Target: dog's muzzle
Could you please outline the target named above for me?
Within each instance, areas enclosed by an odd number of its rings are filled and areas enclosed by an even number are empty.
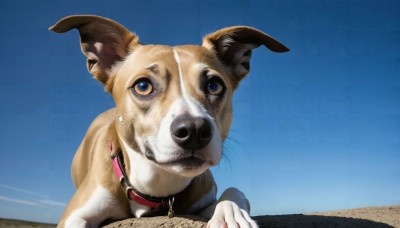
[[[207,118],[199,117],[194,117],[186,115],[177,117],[172,123],[170,130],[173,140],[180,146],[185,149],[192,151],[201,149],[208,145],[211,140],[213,136],[213,126]]]

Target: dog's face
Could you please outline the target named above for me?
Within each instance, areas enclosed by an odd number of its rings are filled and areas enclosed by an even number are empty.
[[[115,99],[119,117],[118,126],[118,131],[121,137],[130,145],[136,145],[135,151],[139,151],[148,159],[172,172],[184,175],[198,175],[210,166],[216,165],[220,161],[223,140],[227,137],[232,117],[232,101],[233,83],[229,74],[212,51],[200,46],[181,46],[175,47],[152,45],[138,46],[120,65],[113,85],[112,94]]]
[[[203,172],[209,167],[218,164],[222,153],[222,144],[228,134],[232,118],[232,96],[239,83],[249,73],[251,52],[253,48],[263,45],[276,52],[283,52],[289,50],[277,41],[258,30],[247,27],[232,27],[223,29],[204,37],[202,46],[191,45],[174,47],[157,45],[140,45],[137,36],[129,32],[126,28],[111,20],[95,16],[72,16],[63,19],[50,29],[57,32],[65,32],[77,27],[81,36],[81,49],[88,59],[87,64],[90,73],[105,86],[106,90],[111,93],[116,103],[117,111],[116,121],[119,138],[127,149],[139,154],[151,164],[162,168],[172,173],[187,177],[195,176]]]

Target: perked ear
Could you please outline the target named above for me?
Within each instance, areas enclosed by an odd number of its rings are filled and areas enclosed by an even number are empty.
[[[126,57],[130,50],[139,44],[138,37],[123,26],[112,20],[94,15],[73,15],[64,18],[48,29],[58,33],[65,33],[74,28],[79,29],[81,49],[83,53],[87,58],[87,67],[89,72],[106,87],[106,90],[110,92],[113,84],[110,72],[111,68],[119,61]]]
[[[230,71],[237,83],[247,75],[250,69],[250,60],[253,49],[263,45],[272,51],[277,52],[286,52],[290,50],[287,47],[268,35],[254,28],[243,26],[235,26],[222,29],[208,35],[203,38],[203,46],[215,52],[218,57]]]

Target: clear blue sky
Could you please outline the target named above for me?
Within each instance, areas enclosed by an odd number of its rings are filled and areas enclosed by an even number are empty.
[[[63,17],[72,14],[96,14],[114,19],[138,34],[142,42],[171,45],[188,44],[199,44],[203,35],[226,26],[237,25],[249,25],[269,33],[290,48],[291,52],[283,54],[272,53],[261,47],[253,53],[251,74],[243,81],[234,97],[234,123],[225,147],[227,156],[218,167],[213,169],[220,191],[230,186],[235,186],[244,191],[252,203],[252,215],[294,213],[371,206],[400,204],[400,2],[396,0],[380,1],[336,1],[318,0],[300,1],[282,0],[260,1],[163,1],[18,1],[0,0],[0,54],[1,73],[0,96],[0,148],[1,154],[0,177],[0,216],[56,223],[74,190],[70,175],[71,160],[92,120],[100,113],[114,105],[111,98],[86,70],[85,59],[80,50],[77,30],[62,35],[49,32],[47,28]]]

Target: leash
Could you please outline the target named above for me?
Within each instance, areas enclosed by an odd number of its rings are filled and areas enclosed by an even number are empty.
[[[168,217],[171,218],[174,216],[173,206],[174,200],[174,196],[160,197],[154,197],[143,194],[136,190],[130,183],[123,164],[123,156],[121,151],[113,152],[113,145],[111,141],[110,145],[111,157],[113,165],[114,170],[117,177],[121,186],[125,191],[125,193],[129,199],[134,201],[141,205],[143,205],[155,209],[166,207],[168,206],[169,210],[168,211]]]

